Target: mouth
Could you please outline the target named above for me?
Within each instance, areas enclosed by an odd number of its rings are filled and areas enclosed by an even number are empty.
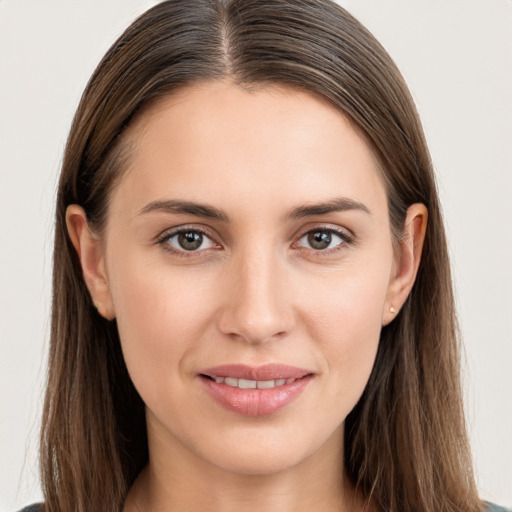
[[[280,364],[268,364],[257,367],[242,365],[225,365],[205,370],[198,375],[208,393],[215,402],[232,412],[249,416],[259,416],[268,415],[278,411],[297,399],[308,386],[315,374],[307,370]]]
[[[202,370],[200,375],[209,378],[213,380],[222,378],[227,385],[235,385],[234,380],[228,380],[233,379],[242,381],[242,385],[249,385],[255,388],[252,382],[261,383],[268,382],[267,386],[284,385],[283,381],[290,381],[290,379],[298,379],[313,373],[309,370],[288,365],[275,363],[268,363],[263,365],[255,366],[240,364],[227,364]],[[275,384],[270,384],[273,380]],[[249,384],[244,381],[249,381]]]
[[[243,389],[270,389],[294,383],[298,378],[292,378],[284,379],[284,378],[272,380],[256,380],[228,377],[212,377],[208,375],[202,374],[200,376],[215,382],[219,384],[223,383],[228,386]]]

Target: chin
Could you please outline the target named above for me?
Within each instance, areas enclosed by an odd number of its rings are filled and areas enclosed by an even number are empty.
[[[212,459],[212,463],[221,470],[240,475],[253,476],[262,476],[275,474],[283,472],[295,466],[300,462],[301,458],[297,453],[270,453],[265,450],[255,450],[244,454],[232,454],[235,456],[223,457],[216,457]]]
[[[318,432],[314,435],[301,436],[305,430],[296,429],[286,431],[270,429],[262,429],[261,427],[250,432],[233,432],[225,437],[220,442],[218,437],[208,446],[203,446],[202,457],[221,470],[240,475],[264,476],[284,472],[314,458],[316,453],[322,456],[324,448],[332,452],[331,442],[335,436],[326,436],[326,432]],[[324,438],[324,442],[318,441]]]

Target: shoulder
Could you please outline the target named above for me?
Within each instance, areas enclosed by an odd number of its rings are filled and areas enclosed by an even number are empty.
[[[20,512],[42,512],[42,504],[35,504],[28,506],[19,511]]]
[[[486,512],[512,512],[512,510],[508,508],[506,508],[487,502],[485,502],[486,507]]]

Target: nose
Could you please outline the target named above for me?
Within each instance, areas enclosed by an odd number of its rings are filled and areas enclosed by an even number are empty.
[[[226,270],[223,289],[226,297],[218,317],[219,329],[225,334],[233,338],[242,340],[253,345],[283,338],[291,332],[295,321],[293,303],[293,293],[285,262],[270,250],[248,251],[239,257],[234,259]]]

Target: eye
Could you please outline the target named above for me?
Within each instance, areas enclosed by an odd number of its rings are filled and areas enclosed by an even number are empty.
[[[310,231],[302,236],[299,240],[298,245],[304,247],[312,249],[316,251],[323,251],[336,248],[345,243],[349,243],[350,241],[348,237],[344,233],[338,232],[332,229],[319,229],[317,230]]]
[[[183,229],[166,235],[159,241],[166,249],[172,252],[196,252],[216,247],[218,246],[202,231],[195,229]]]

